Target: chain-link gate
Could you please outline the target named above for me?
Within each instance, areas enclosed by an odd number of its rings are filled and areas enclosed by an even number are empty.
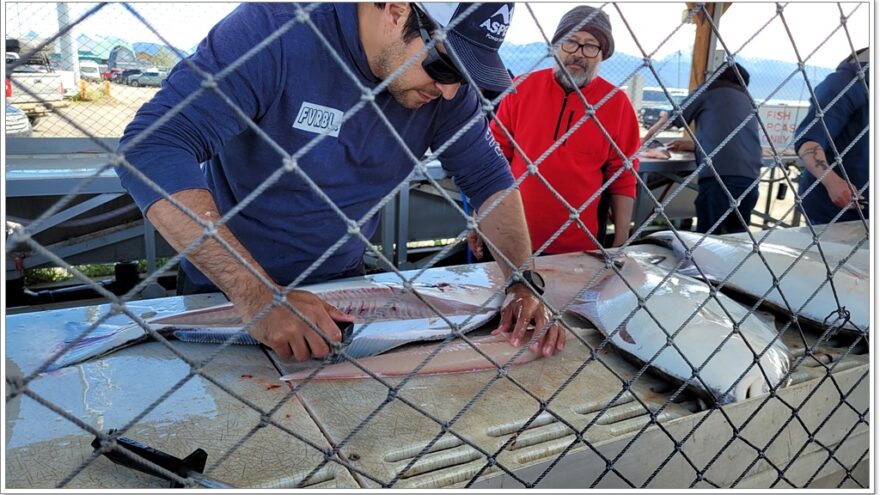
[[[443,132],[446,139],[424,153],[412,147],[412,133],[382,99],[441,46],[457,68],[468,67],[448,36],[482,7],[475,3],[440,25],[429,42],[389,67],[385,76],[368,85],[341,43],[352,34],[327,30],[328,4],[247,7],[277,23],[269,36],[240,48],[241,55],[210,68],[197,64],[192,52],[217,48],[206,41],[191,49],[174,45],[154,14],[169,5],[105,4],[6,4],[7,139],[34,155],[66,145],[57,138],[89,138],[88,152],[100,161],[29,220],[7,216],[6,275],[28,256],[65,269],[110,304],[38,314],[6,315],[6,488],[97,488],[159,486],[159,477],[187,487],[330,488],[384,487],[583,488],[868,487],[870,273],[867,154],[863,182],[848,165],[870,136],[867,124],[842,143],[835,114],[869,87],[869,67],[849,26],[867,21],[869,4],[833,4],[840,17],[815,20],[817,45],[809,52],[792,36],[787,3],[737,29],[750,35],[740,47],[725,42],[724,4],[667,4],[685,14],[651,46],[644,44],[630,4],[603,3],[554,41],[541,4],[515,4],[515,16],[535,23],[543,41],[518,54],[502,46],[502,58],[518,78],[502,93],[476,92],[478,111]],[[120,224],[137,210],[122,197],[94,189],[113,170],[190,224],[202,229],[158,267],[118,294],[76,267],[79,252],[43,237],[51,227],[65,226],[97,204],[106,207],[99,220]],[[218,218],[190,209],[176,192],[162,188],[167,178],[144,171],[141,145],[191,116],[193,107],[245,135],[275,164],[267,176],[254,175],[232,203],[221,205]],[[584,116],[570,121],[537,156],[522,146],[524,136],[496,113],[503,100],[525,90],[540,68],[564,66],[560,45],[602,16],[615,19],[614,37],[632,39],[640,53],[610,59],[600,72],[614,87],[594,104],[577,90],[571,98]],[[248,95],[224,93],[233,83],[259,91],[259,75],[247,72],[258,57],[273,53],[293,35],[308,38],[340,84],[355,85],[360,97],[345,108],[310,107],[333,125],[312,125],[307,141],[292,151],[262,124],[268,109],[249,106]],[[281,193],[313,197],[346,232],[281,286],[230,233],[261,196]],[[406,157],[404,172],[361,214],[320,186],[308,159],[334,147],[339,133],[365,116],[393,141],[386,154]],[[409,271],[371,237],[382,214],[410,191],[414,180],[431,189],[457,223],[455,240],[440,244],[418,268]],[[513,184],[471,213],[465,196],[430,169],[489,120],[526,167]],[[217,293],[147,301],[140,296],[186,258],[210,247],[269,290],[258,311],[237,316]],[[526,260],[519,260],[488,226],[530,178],[539,182],[569,216]],[[566,199],[566,185],[549,181],[541,168],[589,126],[601,135],[619,164],[583,202]],[[667,171],[651,157],[648,137],[629,153],[599,112],[623,95],[636,103],[641,125],[659,139],[673,135],[677,123],[696,149],[690,169]],[[729,69],[749,97],[748,116],[711,149],[683,116]],[[299,364],[268,349],[239,345],[280,307],[308,325],[330,352],[322,359]],[[766,229],[720,236],[692,233],[674,209],[706,177],[717,182],[729,206],[708,230],[720,229],[729,219]],[[505,292],[519,280],[548,311],[518,348],[485,335],[499,320],[485,321],[512,300]],[[618,248],[583,221],[623,177],[634,180],[637,197],[631,232]],[[771,30],[786,33],[794,68],[752,93],[740,52]],[[725,146],[756,123],[766,152],[760,175],[732,192],[716,167]],[[406,311],[442,329],[432,343],[368,357],[357,350]],[[689,39],[696,29],[720,55],[704,52],[705,71],[685,96],[681,69],[657,60],[671,40]],[[383,270],[351,285],[313,285],[325,265],[356,241]],[[351,333],[335,339],[289,299],[304,287],[358,317]],[[834,71],[813,66],[810,59],[831,39],[845,39],[853,69],[831,97],[820,83]],[[834,176],[850,185],[831,219],[795,227],[803,210]],[[115,17],[149,34],[154,43],[133,43],[117,37],[72,36],[85,25]],[[156,342],[95,360],[71,360],[70,355],[121,335],[120,328],[135,330],[131,342]],[[167,109],[149,105],[175,67],[200,81]],[[217,319],[189,326],[235,327],[217,337],[185,337],[174,314],[203,308]],[[469,232],[483,240],[496,262],[448,267],[443,262],[468,242]],[[805,101],[797,131],[774,134],[775,100]],[[551,247],[572,225],[596,250],[553,255]],[[565,333],[565,350],[543,357],[531,349],[557,326]],[[757,190],[768,200],[760,225],[737,207]],[[11,137],[20,111],[30,116],[31,138]],[[155,116],[116,145],[139,109]],[[666,116],[652,121],[648,90],[659,91]],[[822,172],[807,186],[797,152]],[[795,197],[770,212],[772,190]],[[59,22],[49,35],[24,36],[50,21]],[[479,87],[476,75],[464,70],[462,90]],[[538,290],[526,273],[534,266],[547,284]],[[822,141],[824,150],[794,146],[805,138]],[[20,38],[14,56],[8,40],[15,21]],[[565,68],[557,80],[578,87],[573,73]],[[7,171],[7,195],[23,186]],[[659,188],[648,163],[667,179]]]

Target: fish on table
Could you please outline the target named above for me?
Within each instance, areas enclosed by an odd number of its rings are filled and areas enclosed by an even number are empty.
[[[418,346],[385,354],[357,359],[358,366],[349,361],[327,365],[317,371],[313,367],[282,376],[280,380],[287,381],[360,379],[373,378],[364,369],[379,377],[394,377],[407,376],[413,373],[421,375],[456,374],[492,370],[524,364],[541,357],[540,353],[533,352],[527,348],[515,347],[509,343],[509,335],[500,334],[476,337],[471,340],[472,345],[462,340],[454,340],[449,342]],[[429,361],[427,358],[436,351]]]
[[[617,270],[607,267],[599,282],[580,294],[570,307],[569,311],[586,318],[624,355],[641,363],[646,363],[657,372],[679,383],[685,383],[700,395],[714,402],[725,404],[762,395],[785,381],[790,367],[789,351],[774,330],[733,300],[719,293],[712,297],[707,283],[673,273],[663,282],[669,271],[621,252],[613,258]],[[640,308],[640,299],[644,299],[644,307]],[[754,356],[760,356],[757,365]]]
[[[671,154],[668,150],[664,149],[654,148],[656,149],[648,149],[638,153],[639,158],[648,159],[670,160]]]
[[[823,226],[819,226],[814,228],[818,237],[814,245],[811,233],[803,228],[793,229],[774,229],[751,233],[757,242],[778,245],[782,245],[795,250],[801,250],[808,249],[814,256],[825,257],[832,269],[842,261],[851,269],[858,270],[870,274],[870,265],[871,253],[869,249],[868,233],[863,231],[863,237],[859,239],[854,239],[849,243],[836,240],[826,232],[823,233]],[[751,241],[747,233],[726,234],[721,237],[739,239],[750,243]]]
[[[703,273],[710,283],[719,283],[727,278],[723,286],[756,298],[765,298],[764,303],[778,311],[795,315],[823,329],[838,318],[838,302],[849,312],[849,320],[842,330],[867,334],[870,322],[870,273],[850,264],[838,265],[834,257],[826,257],[828,265],[816,251],[794,249],[781,245],[763,242],[757,247],[767,264],[756,254],[754,245],[750,240],[680,231],[676,233],[664,231],[648,235],[643,241],[658,243],[672,249],[683,264],[678,271],[683,274],[700,278]],[[836,270],[832,278],[833,288],[827,276],[829,270]],[[773,288],[774,275],[780,281],[778,290]],[[685,250],[692,251],[689,260]]]
[[[324,283],[301,288],[312,292],[344,312],[357,316],[357,321],[350,330],[350,335],[344,335],[345,351],[350,357],[364,357],[378,354],[410,342],[444,339],[450,335],[450,324],[457,326],[461,332],[467,332],[484,324],[496,315],[501,303],[501,297],[489,288],[474,285],[441,283],[429,284],[412,283],[409,291],[401,284],[357,279]],[[240,316],[231,303],[144,320],[150,329],[169,339],[198,343],[258,345],[258,341],[248,334]],[[100,357],[137,344],[154,340],[153,336],[136,321],[123,325],[99,324],[64,352],[66,347],[92,328],[92,323],[70,322],[65,325],[71,337],[56,346],[55,354],[64,351],[51,365],[50,371]]]

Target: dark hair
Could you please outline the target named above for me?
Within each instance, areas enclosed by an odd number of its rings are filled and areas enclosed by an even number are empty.
[[[738,86],[748,86],[750,78],[748,71],[738,63],[735,63],[736,68],[742,78],[744,85],[740,81],[734,69],[733,65],[728,65],[724,70],[713,82],[710,86],[710,89],[716,85],[716,83],[724,83],[733,84]]]
[[[417,17],[418,14],[416,10],[415,4],[410,4],[411,8],[403,30],[403,41],[407,44],[420,36]],[[436,30],[436,24],[428,16],[424,15],[422,17],[422,22],[430,33]],[[375,7],[381,10],[385,8],[386,3],[382,2],[383,3],[374,3]]]
[[[865,47],[856,51],[854,55],[852,54],[848,55],[845,59],[841,61],[839,65],[847,63],[853,64],[857,64],[859,59],[860,55],[870,49],[869,47]]]

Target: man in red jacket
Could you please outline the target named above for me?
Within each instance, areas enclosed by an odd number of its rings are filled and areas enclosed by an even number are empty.
[[[504,98],[490,127],[517,180],[526,175],[519,187],[529,228],[533,250],[550,254],[597,249],[595,240],[599,225],[598,211],[603,183],[610,182],[603,191],[610,193],[610,207],[615,229],[613,246],[622,245],[628,237],[636,186],[637,160],[633,158],[631,171],[626,168],[626,160],[635,154],[640,144],[638,120],[631,103],[625,93],[598,75],[601,62],[613,56],[614,46],[608,15],[600,10],[587,6],[578,6],[563,16],[552,40],[558,60],[554,67],[519,76],[515,91]],[[482,246],[472,243],[477,258],[482,256]],[[540,178],[529,172],[529,164],[535,164]],[[595,112],[595,117],[589,117],[585,100]],[[570,214],[575,210],[581,212],[576,216]]]

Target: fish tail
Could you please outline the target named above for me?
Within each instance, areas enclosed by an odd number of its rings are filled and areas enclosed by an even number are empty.
[[[128,325],[120,325],[100,324],[90,331],[92,324],[76,322],[67,322],[64,327],[70,337],[63,342],[55,346],[52,352],[53,355],[57,355],[69,344],[75,341],[86,332],[88,333],[62,354],[48,367],[46,371],[52,371],[79,363],[104,354],[123,344],[115,343],[121,332],[125,330]]]

